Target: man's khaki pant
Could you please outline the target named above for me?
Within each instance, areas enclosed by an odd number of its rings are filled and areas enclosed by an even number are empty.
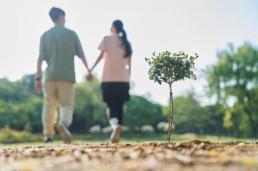
[[[43,111],[42,115],[43,129],[43,133],[45,137],[52,137],[54,134],[54,127],[57,121],[58,116],[57,107],[59,104],[59,123],[64,125],[68,127],[71,125],[73,117],[74,103],[74,91],[73,84],[68,82],[54,81],[56,82],[48,82],[43,85],[44,101]]]

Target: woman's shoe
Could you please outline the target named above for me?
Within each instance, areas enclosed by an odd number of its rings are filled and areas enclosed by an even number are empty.
[[[119,143],[119,141],[122,129],[121,126],[117,126],[116,128],[113,128],[113,131],[110,137],[110,143]]]

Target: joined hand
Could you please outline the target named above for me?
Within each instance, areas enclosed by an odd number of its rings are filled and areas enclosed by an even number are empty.
[[[88,81],[92,81],[94,77],[93,76],[91,72],[86,76],[88,77],[86,77]]]

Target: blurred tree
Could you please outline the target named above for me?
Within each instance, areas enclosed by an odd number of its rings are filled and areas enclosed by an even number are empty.
[[[205,117],[204,109],[201,107],[197,100],[195,100],[194,96],[190,95],[184,96],[180,96],[175,98],[174,102],[176,107],[175,110],[175,123],[176,131],[179,133],[196,132],[200,133],[204,133],[203,130],[203,120],[202,118]]]
[[[211,67],[207,69],[207,76],[209,84],[209,94],[217,96],[217,103],[220,104],[226,105],[226,108],[224,122],[225,127],[237,129],[240,132],[250,130],[252,136],[257,136],[258,132],[258,89],[258,49],[250,44],[247,43],[242,46],[236,49],[231,44],[228,49],[218,52],[218,60],[216,64]]]
[[[106,114],[105,104],[102,102],[100,89],[100,85],[98,81],[99,80],[92,80],[94,81],[83,83],[78,84],[74,87],[76,88],[75,105],[74,120],[71,128],[77,131],[82,132],[88,131],[91,126],[98,124],[103,126],[108,124]]]
[[[34,78],[31,74],[30,76],[24,76],[23,79],[15,82],[12,82],[6,79],[0,79],[0,100],[1,98],[0,105],[0,127],[8,126],[13,129],[22,130],[27,126],[27,128],[31,127],[30,131],[37,132],[41,129],[41,117],[42,103],[42,99],[34,94],[34,90],[32,86]],[[24,80],[30,80],[29,82]]]
[[[9,101],[20,101],[31,97],[35,95],[34,92],[34,75],[25,75],[21,80],[13,82],[8,80],[9,79],[0,79],[0,96],[2,100]]]
[[[20,80],[13,82],[6,79],[0,79],[0,128],[9,127],[13,129],[31,131],[35,133],[38,133],[42,131],[41,115],[42,107],[42,97],[34,93],[34,75],[26,75]],[[97,79],[91,82],[81,83],[75,85],[76,92],[75,97],[75,105],[74,120],[72,127],[73,132],[82,133],[87,132],[91,126],[96,125],[107,126],[108,124],[106,113],[106,107],[102,100],[100,89],[100,85]],[[125,106],[126,110],[125,114],[126,125],[132,128],[136,126],[140,127],[145,124],[149,124],[155,126],[161,120],[162,116],[161,106],[148,100],[144,97],[136,96],[132,96],[132,100]]]
[[[179,96],[175,98],[175,131],[178,133],[187,133],[189,132],[201,134],[222,134],[224,130],[223,129],[223,113],[221,112],[220,111],[218,106],[212,105],[202,107],[199,102],[198,102],[194,92],[187,92],[189,93],[185,96]]]
[[[224,110],[222,105],[208,105],[203,107],[204,113],[202,114],[206,116],[202,117],[203,121],[202,120],[203,125],[202,129],[204,129],[204,133],[206,134],[223,135],[230,135],[226,129],[225,130],[223,123],[224,125],[223,116],[223,110]]]
[[[130,127],[133,131],[139,131],[138,129],[144,125],[151,125],[155,128],[158,122],[159,123],[161,121],[166,121],[165,116],[162,115],[162,106],[154,103],[141,96],[139,96],[133,95],[135,96],[131,96],[131,100],[126,104],[125,109],[125,117],[124,122],[125,120],[125,125]]]

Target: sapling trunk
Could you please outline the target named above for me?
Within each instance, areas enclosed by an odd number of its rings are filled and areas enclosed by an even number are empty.
[[[168,127],[167,138],[169,143],[171,140],[171,133],[173,126],[173,112],[174,114],[173,109],[173,96],[172,83],[169,83],[170,98],[169,99],[169,108],[168,121],[168,125],[169,123]]]

